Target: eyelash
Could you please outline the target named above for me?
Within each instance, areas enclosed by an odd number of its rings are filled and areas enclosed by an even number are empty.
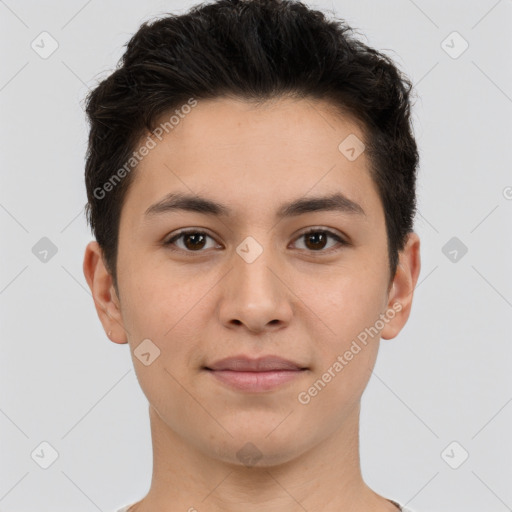
[[[179,232],[171,238],[163,243],[163,245],[174,251],[182,251],[193,256],[194,253],[204,253],[206,250],[200,250],[194,251],[173,247],[174,242],[186,235],[191,234],[198,234],[205,235],[213,239],[213,237],[206,232],[195,229],[188,229]],[[346,246],[350,244],[335,233],[327,229],[312,228],[307,231],[300,234],[295,240],[299,240],[301,238],[313,233],[320,233],[325,234],[337,241],[340,246]],[[311,253],[329,253],[336,249],[336,247],[332,247],[328,249],[308,250]]]

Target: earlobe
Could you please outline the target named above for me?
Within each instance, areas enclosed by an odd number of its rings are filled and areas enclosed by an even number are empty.
[[[108,336],[113,342],[121,344],[127,343],[127,338],[121,313],[119,300],[115,291],[112,278],[104,264],[101,248],[97,241],[91,241],[87,246],[85,252],[83,266],[84,275],[91,291],[98,316]]]
[[[387,317],[390,319],[381,332],[381,338],[386,339],[391,339],[397,336],[406,323],[410,314],[414,292],[419,275],[421,266],[420,255],[420,241],[419,236],[412,231],[408,236],[404,249],[399,254],[399,261],[389,294],[387,306]]]

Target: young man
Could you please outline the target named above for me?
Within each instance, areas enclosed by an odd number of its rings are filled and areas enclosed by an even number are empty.
[[[407,321],[420,268],[419,238],[413,231],[418,154],[410,122],[409,83],[388,58],[354,39],[343,21],[331,21],[299,2],[283,0],[221,0],[194,8],[189,13],[143,24],[127,45],[120,67],[91,92],[86,106],[91,126],[86,166],[87,212],[96,240],[87,245],[83,268],[102,324],[112,342],[129,344],[138,381],[148,400],[154,460],[151,488],[142,500],[121,510],[133,512],[299,512],[389,512],[401,510],[400,504],[373,491],[363,482],[359,460],[359,403],[376,361],[380,340],[394,338]]]

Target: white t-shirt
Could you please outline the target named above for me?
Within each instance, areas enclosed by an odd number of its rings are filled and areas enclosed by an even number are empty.
[[[388,499],[390,501],[400,507],[401,512],[414,512],[413,510],[407,507],[403,506],[398,502],[394,500]],[[117,511],[118,512],[129,512],[130,507],[132,507],[135,503],[135,502],[122,508]]]

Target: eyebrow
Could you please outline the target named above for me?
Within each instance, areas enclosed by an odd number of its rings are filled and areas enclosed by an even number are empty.
[[[207,215],[216,216],[233,217],[233,212],[229,207],[211,199],[195,195],[179,193],[170,193],[161,200],[147,208],[145,212],[144,217],[148,218],[167,213],[172,211],[181,210],[199,213]],[[282,205],[276,213],[276,218],[280,219],[297,216],[308,213],[323,211],[335,211],[352,214],[366,215],[362,207],[357,203],[351,200],[341,193],[338,192],[331,195],[303,198],[298,199]]]

